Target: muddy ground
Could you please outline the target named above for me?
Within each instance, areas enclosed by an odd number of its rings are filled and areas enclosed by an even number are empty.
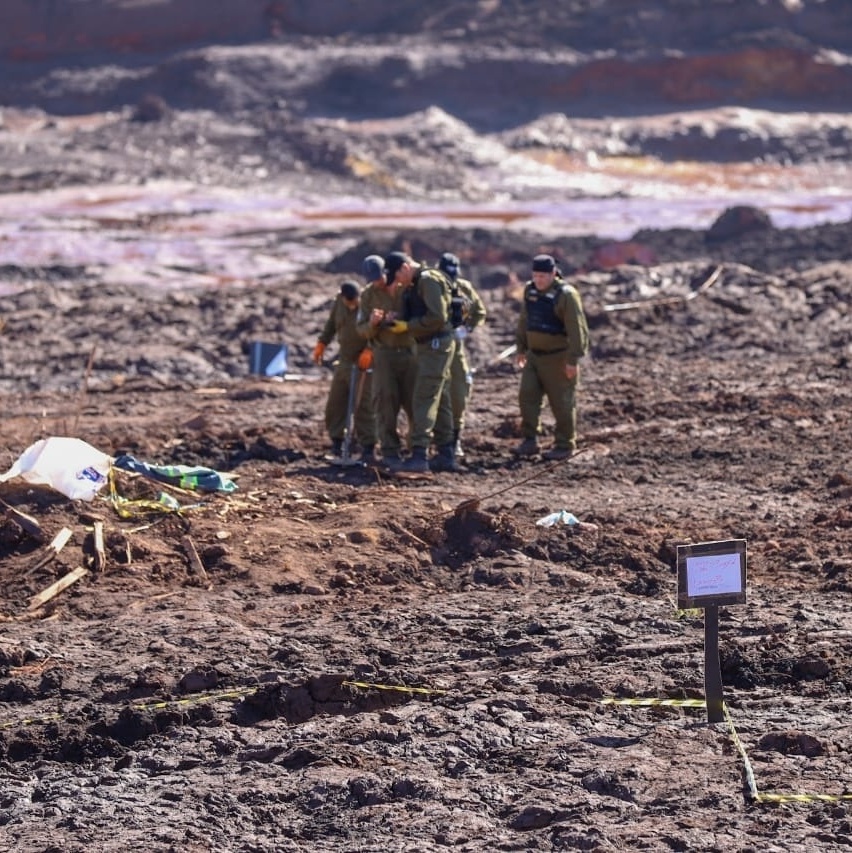
[[[44,104],[5,110],[0,128],[0,472],[44,436],[77,436],[108,455],[215,468],[238,484],[233,493],[197,493],[116,471],[117,498],[155,502],[163,492],[181,505],[180,513],[120,504],[105,487],[90,504],[16,478],[0,485],[0,851],[551,851],[835,851],[852,847],[850,751],[852,536],[852,323],[852,221],[822,222],[825,206],[848,188],[849,119],[839,112],[821,121],[734,109],[703,112],[694,133],[672,115],[573,123],[552,116],[489,138],[437,110],[381,121],[298,116],[265,108],[217,113],[154,104],[149,117],[100,107],[85,115],[52,115]],[[357,275],[363,255],[404,247],[428,262],[453,249],[483,296],[489,319],[469,340],[475,373],[461,472],[410,483],[370,469],[330,465],[322,414],[331,371],[309,357],[340,281]],[[507,357],[530,256],[552,251],[584,296],[593,342],[579,388],[579,453],[569,461],[516,460],[518,372]],[[675,552],[680,544],[741,538],[748,541],[748,602],[721,610],[721,668],[730,721],[710,724],[702,707],[611,705],[606,699],[700,700],[704,694],[703,616],[676,608]],[[659,215],[682,198],[770,190],[807,217],[807,227],[790,228],[741,212],[664,228],[648,217],[625,243],[569,219],[596,191],[631,223],[631,193],[659,200]],[[283,380],[249,374],[249,349],[254,340],[288,344],[289,370]],[[575,199],[542,231],[512,220],[511,211],[540,198]],[[234,52],[208,50],[204,77],[241,94]],[[469,226],[440,205],[491,205],[491,220]],[[433,212],[397,221],[399,200],[427,202]],[[87,572],[40,606],[37,597],[79,567]],[[536,521],[562,509],[580,523],[546,528]],[[650,161],[662,149],[675,157],[686,139],[693,163]],[[275,218],[288,196],[306,215]],[[268,44],[244,61],[252,81]],[[729,164],[737,141],[749,143],[740,163]],[[71,73],[64,83],[76,94],[87,80]],[[63,77],[43,87],[54,105]]]
[[[757,803],[728,724],[708,724],[703,709],[602,706],[604,697],[700,698],[703,694],[703,619],[675,608],[677,544],[745,537],[749,551],[749,604],[722,610],[722,669],[727,701],[761,793],[843,795],[848,789],[850,652],[849,588],[852,503],[848,225],[799,232],[771,231],[714,249],[695,233],[707,257],[577,274],[594,336],[580,391],[581,453],[568,462],[515,461],[518,375],[500,352],[510,341],[518,294],[512,283],[482,289],[490,317],[470,346],[477,373],[464,446],[464,472],[423,483],[400,482],[373,470],[331,467],[320,415],[330,378],[306,357],[329,305],[329,273],[284,286],[148,293],[71,280],[36,283],[4,299],[3,456],[7,465],[40,436],[76,435],[109,454],[128,452],[148,462],[211,466],[234,477],[238,491],[199,496],[166,488],[187,510],[119,517],[104,491],[91,505],[15,479],[0,486],[2,501],[38,520],[48,541],[65,526],[73,536],[55,558],[8,514],[2,522],[2,835],[6,850],[117,850],[132,845],[178,850],[803,850],[842,849],[852,841],[847,802]],[[293,330],[290,380],[248,376],[247,341],[274,335],[282,301]],[[797,265],[766,272],[736,260],[799,242]],[[30,610],[32,597],[79,565],[90,572],[41,608]],[[153,499],[161,486],[119,471],[118,494]],[[97,570],[91,556],[94,521],[104,523],[106,564]],[[560,508],[575,514],[581,525],[545,528],[535,521]],[[804,243],[845,258],[809,263]],[[195,547],[204,569],[192,568],[186,542]],[[718,265],[716,283],[697,293]]]

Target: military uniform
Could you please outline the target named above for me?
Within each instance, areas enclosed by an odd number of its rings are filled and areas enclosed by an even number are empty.
[[[335,447],[339,447],[345,435],[351,382],[354,375],[360,386],[356,399],[357,405],[353,414],[355,439],[364,447],[372,448],[376,442],[376,421],[371,400],[372,386],[370,371],[357,371],[357,359],[365,345],[365,341],[356,328],[357,307],[350,308],[345,304],[342,294],[337,294],[327,320],[318,339],[326,348],[336,336],[339,344],[338,360],[334,371],[325,409],[325,425]]]
[[[516,331],[517,354],[526,358],[521,374],[519,401],[523,435],[528,445],[535,442],[539,430],[543,397],[547,397],[555,422],[554,448],[560,451],[572,451],[576,446],[576,378],[566,378],[566,365],[576,365],[589,349],[588,327],[579,292],[557,274],[549,287],[540,292],[531,280],[525,285],[521,312]]]
[[[451,304],[451,285],[448,277],[439,270],[421,267],[415,271],[411,287],[406,291],[406,308],[405,317],[409,331],[415,339],[417,350],[417,362],[412,404],[413,420],[411,439],[412,448],[428,449],[433,437],[440,453],[453,446],[453,421],[450,388],[451,364],[456,352],[456,343],[450,318]]]
[[[369,342],[373,350],[373,397],[372,402],[376,416],[378,437],[384,459],[398,458],[403,447],[398,428],[398,418],[400,410],[404,411],[410,426],[413,420],[412,407],[412,397],[416,367],[414,338],[409,332],[395,333],[390,330],[389,324],[372,325],[369,320],[374,309],[378,309],[388,316],[401,317],[403,308],[400,294],[374,282],[368,285],[362,293],[356,324],[358,333]]]
[[[470,281],[457,277],[453,283],[459,294],[453,297],[452,323],[455,331],[456,343],[456,351],[451,366],[450,391],[453,419],[454,434],[457,441],[464,424],[464,418],[472,387],[472,374],[466,352],[464,341],[468,333],[483,323],[486,316],[486,310],[483,302]],[[457,299],[460,304],[456,305]]]

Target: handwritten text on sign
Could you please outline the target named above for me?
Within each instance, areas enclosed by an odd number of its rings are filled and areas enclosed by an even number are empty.
[[[686,561],[687,579],[687,594],[691,597],[711,595],[734,594],[742,592],[742,581],[740,565],[740,558],[738,554],[724,554],[688,557]]]

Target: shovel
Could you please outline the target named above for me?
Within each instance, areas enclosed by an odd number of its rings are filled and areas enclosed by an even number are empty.
[[[366,372],[362,371],[356,383],[356,375],[359,371],[357,364],[353,364],[351,371],[346,420],[341,457],[332,460],[332,465],[343,467],[350,467],[360,465],[359,460],[353,458],[351,454],[352,434],[352,428],[354,412],[360,400]]]

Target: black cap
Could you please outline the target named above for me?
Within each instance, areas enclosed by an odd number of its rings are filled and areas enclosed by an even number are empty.
[[[553,272],[556,268],[556,264],[555,260],[551,255],[545,254],[539,254],[534,257],[532,263],[532,272]]]
[[[359,286],[354,281],[344,281],[340,287],[340,293],[343,298],[350,301],[358,298],[360,294]]]
[[[412,257],[403,252],[391,252],[384,260],[385,266],[385,278],[388,285],[392,284],[399,269],[406,263],[413,263]]]
[[[382,257],[378,255],[369,255],[364,260],[362,264],[362,273],[366,282],[369,283],[373,282],[384,277],[384,261]]]
[[[460,271],[460,261],[458,257],[451,253],[443,253],[439,260],[438,268],[454,279],[457,277]]]

